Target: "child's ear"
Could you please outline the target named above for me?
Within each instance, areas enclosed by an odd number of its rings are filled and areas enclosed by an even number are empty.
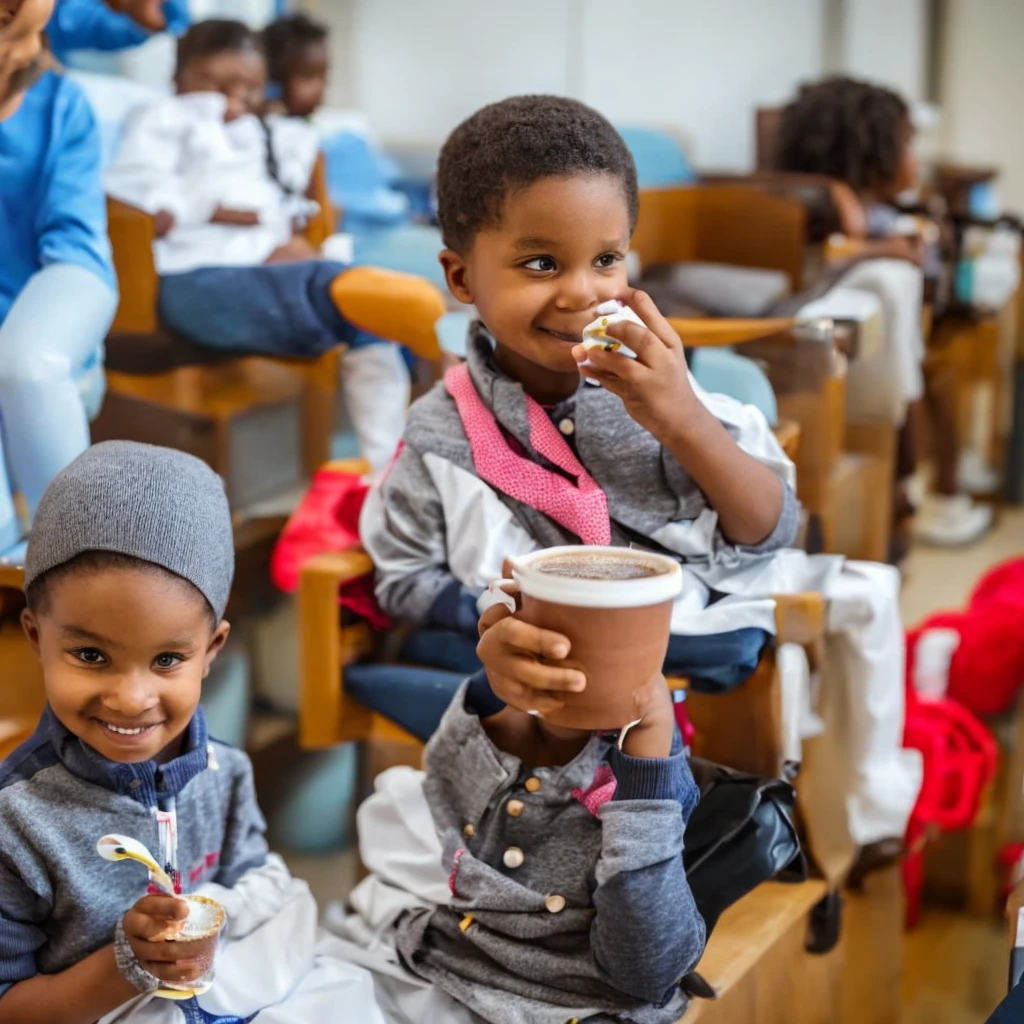
[[[463,257],[454,250],[445,248],[439,255],[439,260],[444,271],[447,285],[451,293],[459,302],[469,305],[475,303],[469,279],[467,263]]]
[[[224,646],[231,629],[230,624],[225,620],[221,620],[214,633],[204,657],[203,679],[207,678],[213,661]]]
[[[25,635],[32,650],[38,658],[40,655],[39,626],[36,616],[29,608],[24,608],[21,614],[21,624]]]

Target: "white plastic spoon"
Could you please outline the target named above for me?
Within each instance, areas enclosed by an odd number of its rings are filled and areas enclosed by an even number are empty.
[[[110,834],[99,839],[97,843],[97,851],[103,859],[113,862],[127,859],[134,860],[142,864],[148,869],[151,879],[167,894],[176,896],[173,882],[144,845],[138,841],[122,835]]]

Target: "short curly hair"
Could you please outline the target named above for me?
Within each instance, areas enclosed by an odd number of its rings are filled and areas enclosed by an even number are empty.
[[[510,193],[550,177],[609,174],[619,179],[628,208],[631,231],[635,227],[639,204],[636,168],[628,147],[609,121],[595,110],[575,100],[551,95],[528,95],[509,98],[478,110],[451,133],[441,150],[437,176],[438,217],[446,247],[465,252],[481,229],[500,225],[504,205]]]
[[[776,170],[825,175],[842,180],[856,191],[885,188],[897,180],[911,115],[906,102],[894,91],[860,80],[840,76],[803,86],[796,97],[781,113],[774,162]]]
[[[228,52],[249,51],[262,52],[259,37],[244,23],[229,19],[208,19],[192,25],[178,41],[177,48],[175,77],[179,76],[192,61]]]
[[[276,83],[284,83],[294,62],[307,47],[326,43],[329,34],[327,28],[302,13],[277,19],[263,30],[262,39],[268,66],[269,80]]]

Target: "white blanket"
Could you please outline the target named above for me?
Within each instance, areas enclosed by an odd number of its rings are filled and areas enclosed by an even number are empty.
[[[137,110],[129,117],[116,159],[103,176],[105,188],[111,196],[152,214],[167,210],[176,220],[172,230],[153,244],[156,267],[161,275],[181,273],[202,267],[258,265],[293,236],[293,219],[309,211],[309,202],[304,198],[319,151],[319,139],[314,128],[295,118],[273,117],[267,119],[277,165],[277,181],[268,173],[267,134],[255,115],[245,115],[225,124],[225,97],[218,93],[197,93],[171,97]],[[258,213],[259,225],[241,226],[209,223],[217,207]]]
[[[271,856],[266,867],[246,874],[233,889],[207,884],[198,891],[223,903],[230,922],[217,954],[215,982],[209,992],[197,999],[200,1007],[209,1014],[269,1024],[386,1024],[375,997],[373,981],[369,972],[347,961],[345,944],[317,927],[317,906],[305,882],[291,878],[280,859]],[[104,1017],[99,1024],[182,1024],[182,1011],[176,1002],[142,995]]]

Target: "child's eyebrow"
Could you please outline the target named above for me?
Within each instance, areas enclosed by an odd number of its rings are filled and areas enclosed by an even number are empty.
[[[516,240],[515,245],[516,250],[531,251],[539,249],[548,249],[556,247],[558,243],[553,240],[539,236],[528,236]]]
[[[68,625],[61,628],[61,634],[63,638],[71,640],[84,640],[105,646],[116,647],[120,647],[121,645],[99,634],[75,625]]]

